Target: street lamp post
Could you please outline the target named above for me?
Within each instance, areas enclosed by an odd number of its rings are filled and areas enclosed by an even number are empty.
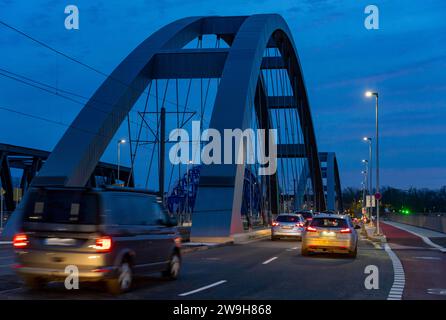
[[[368,178],[367,180],[368,173],[368,169],[366,168],[365,170],[361,171],[361,172],[363,176],[363,194],[364,208],[366,208],[366,198],[368,186]]]
[[[117,180],[119,183],[120,179],[120,148],[121,144],[127,143],[125,139],[120,139],[119,141],[118,139],[117,150]]]
[[[370,97],[375,96],[375,103],[375,136],[376,134],[375,141],[375,147],[376,167],[376,194],[379,194],[380,189],[379,182],[379,131],[378,102],[378,92],[375,92],[367,91],[365,96]],[[380,235],[380,228],[379,221],[380,215],[379,217],[380,211],[380,199],[376,199],[376,222],[377,220],[376,227],[376,231],[377,235]]]
[[[4,189],[2,188],[0,188],[0,230],[3,230],[3,199]]]
[[[186,219],[188,224],[190,222],[189,215],[189,190],[190,186],[189,182],[190,178],[189,173],[189,165],[193,163],[190,159],[187,163],[187,179],[186,183],[187,187],[186,200],[186,210],[185,221]]]
[[[369,195],[371,196],[373,193],[373,187],[372,180],[373,180],[372,176],[373,170],[372,151],[372,138],[368,137],[364,137],[363,140],[367,142],[369,146],[369,160],[368,158],[369,164],[368,168],[369,174],[369,178],[368,176],[369,182]],[[369,213],[370,213],[369,219],[370,218],[371,218],[373,211],[373,207],[371,205]]]
[[[366,197],[368,186],[367,178],[369,169],[368,168],[368,160],[363,159],[361,162],[365,165],[365,170],[361,171],[361,172],[363,176],[363,209],[364,207],[367,212]]]

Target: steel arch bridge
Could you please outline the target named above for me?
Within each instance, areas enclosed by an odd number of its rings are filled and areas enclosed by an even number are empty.
[[[303,139],[302,143],[280,143],[277,147],[278,158],[300,158],[306,160],[315,210],[326,210],[322,172],[312,119],[301,67],[291,32],[283,18],[276,14],[258,14],[260,15],[223,17],[217,16],[184,18],[164,26],[145,40],[125,58],[97,90],[80,112],[54,149],[42,169],[33,181],[33,186],[85,186],[106,148],[138,99],[153,80],[166,79],[220,78],[209,126],[221,132],[225,129],[246,129],[249,125],[249,115],[254,107],[259,128],[270,129],[275,126],[270,113],[279,110],[290,110],[298,115],[300,128]],[[224,238],[243,231],[240,212],[241,212],[245,165],[229,164],[210,164],[201,169],[192,226],[191,237],[196,239],[213,238]],[[264,177],[268,200],[268,210],[274,214],[280,211],[278,175]],[[272,93],[263,70],[284,70],[287,80],[287,92]],[[202,49],[184,49],[189,42],[205,35],[214,35],[226,43],[228,48]],[[277,54],[273,56],[264,56],[267,49],[275,50]],[[163,195],[164,182],[160,182],[160,190]]]

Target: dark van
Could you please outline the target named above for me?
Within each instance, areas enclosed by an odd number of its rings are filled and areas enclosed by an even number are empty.
[[[181,262],[180,247],[181,240],[178,235],[175,221],[169,217],[157,200],[157,196],[146,191],[109,187],[92,189],[82,188],[35,188],[29,191],[25,201],[22,231],[14,236],[13,245],[16,251],[17,261],[15,268],[28,287],[38,288],[50,281],[65,280],[73,268],[78,271],[79,281],[104,281],[110,292],[117,294],[130,289],[134,275],[161,272],[166,278],[175,279],[179,276]]]

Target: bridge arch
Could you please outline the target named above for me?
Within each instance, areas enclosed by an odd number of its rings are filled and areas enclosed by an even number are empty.
[[[309,104],[299,61],[289,28],[281,16],[273,14],[265,15],[256,15],[246,18],[235,35],[227,58],[224,67],[220,84],[215,103],[210,126],[220,131],[230,128],[245,128],[246,119],[250,103],[249,99],[256,96],[258,91],[264,95],[264,99],[269,100],[267,94],[258,87],[262,86],[260,73],[262,68],[275,68],[279,64],[287,70],[293,91],[292,97],[293,101],[287,106],[297,108],[305,141],[304,155],[295,155],[307,157],[314,191],[316,209],[325,210],[325,198],[323,193],[322,178]],[[196,238],[205,237],[228,236],[242,231],[240,212],[242,199],[243,179],[243,166],[231,165],[210,165],[204,168],[200,178],[192,231],[192,237]],[[266,47],[276,47],[281,53],[281,61],[265,60],[263,54]],[[220,203],[219,199],[225,199],[224,203],[231,203],[232,207],[215,208],[215,203]],[[274,100],[286,100],[276,96]],[[271,107],[267,101],[266,108]]]
[[[262,114],[260,128],[272,128],[269,115],[270,109],[293,108],[298,112],[304,140],[302,145],[285,146],[278,148],[279,156],[307,158],[314,197],[314,207],[318,210],[326,209],[324,191],[317,147],[308,99],[298,56],[289,28],[281,16],[274,14],[261,14],[244,17],[191,17],[178,20],[160,29],[144,41],[126,57],[98,89],[80,112],[56,146],[40,172],[33,180],[34,186],[84,186],[109,143],[135,103],[152,80],[157,79],[207,77],[221,76],[210,125],[221,132],[225,129],[246,128],[249,108],[253,101],[258,115]],[[191,237],[225,237],[243,231],[240,216],[241,196],[243,185],[244,165],[210,165],[204,167],[201,173]],[[260,70],[285,68],[292,88],[291,96],[269,96]],[[206,34],[214,34],[226,41],[230,48],[213,50],[199,49],[182,49],[189,41]],[[278,203],[277,179],[273,176],[267,179],[272,200],[269,208],[275,213],[279,212]],[[281,57],[263,57],[266,48],[276,48],[280,53]],[[216,203],[224,204],[216,209]]]

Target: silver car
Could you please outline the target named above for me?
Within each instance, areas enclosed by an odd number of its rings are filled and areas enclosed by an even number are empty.
[[[301,252],[304,257],[311,252],[320,252],[343,253],[347,254],[351,257],[356,257],[357,253],[357,248],[358,236],[356,230],[361,226],[354,226],[350,217],[346,215],[326,214],[320,214],[315,216],[309,225],[305,229],[303,233]]]
[[[304,230],[305,220],[302,215],[298,214],[281,214],[276,217],[277,218],[273,221],[271,229],[271,240],[275,240],[281,238],[287,238],[291,237],[301,240]]]

